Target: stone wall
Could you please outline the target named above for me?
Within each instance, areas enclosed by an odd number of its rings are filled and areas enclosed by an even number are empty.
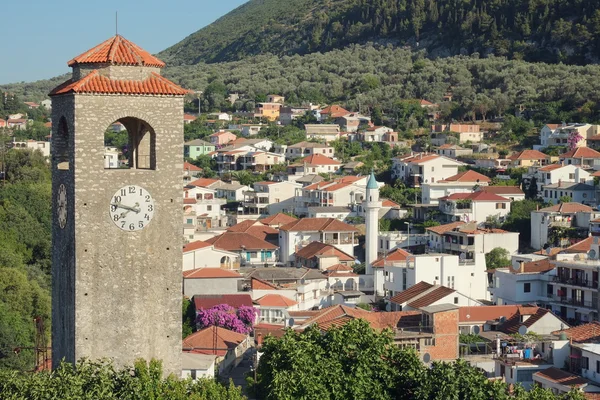
[[[164,373],[180,373],[181,335],[182,248],[181,223],[183,216],[181,189],[181,172],[183,168],[183,97],[153,96],[91,95],[80,94],[53,97],[53,121],[66,115],[72,135],[71,170],[62,176],[54,170],[54,186],[64,180],[69,187],[69,224],[63,231],[54,223],[53,285],[53,360],[64,357],[71,362],[84,357],[94,359],[111,357],[118,366],[131,364],[138,358],[163,360]],[[127,169],[104,169],[104,131],[115,121],[126,117],[139,118],[148,124],[155,133],[156,170]],[[141,186],[151,194],[155,203],[154,219],[142,230],[131,232],[120,230],[109,217],[109,205],[114,194],[121,187],[134,184]],[[74,255],[70,255],[65,249],[71,249]]]

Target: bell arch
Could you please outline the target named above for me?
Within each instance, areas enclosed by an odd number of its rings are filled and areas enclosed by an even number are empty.
[[[156,136],[155,131],[151,125],[141,118],[130,116],[126,116],[117,119],[110,124],[104,135],[104,169],[129,169],[152,170],[156,170]]]

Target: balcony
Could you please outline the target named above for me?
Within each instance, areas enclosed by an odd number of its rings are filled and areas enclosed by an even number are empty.
[[[593,289],[598,289],[598,281],[594,281],[585,279],[576,278],[572,278],[560,276],[553,276],[552,278],[553,282],[569,285]]]
[[[554,221],[550,221],[549,224],[550,227],[562,227],[567,228],[571,227],[571,221],[561,220],[556,220]]]
[[[596,304],[593,301],[576,299],[575,298],[571,298],[564,296],[552,295],[550,298],[552,302],[568,305],[576,307],[583,307],[592,309],[596,310],[597,308]]]

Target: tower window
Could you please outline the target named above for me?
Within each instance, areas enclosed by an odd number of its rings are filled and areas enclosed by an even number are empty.
[[[107,128],[104,137],[104,155],[110,154],[114,157],[105,157],[104,166],[105,169],[155,169],[156,158],[155,149],[156,136],[152,127],[147,123],[140,119],[132,117],[126,117],[116,121]],[[112,159],[112,163],[107,161]]]
[[[52,154],[56,169],[61,170],[69,170],[69,136],[68,125],[65,117],[61,117],[59,121],[58,128],[56,134],[52,139]]]

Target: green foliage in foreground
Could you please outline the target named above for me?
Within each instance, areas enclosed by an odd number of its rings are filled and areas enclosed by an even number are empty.
[[[161,363],[154,360],[148,364],[142,360],[135,363],[135,367],[118,370],[106,362],[79,362],[75,369],[71,364],[63,363],[56,371],[27,374],[11,371],[0,371],[0,398],[7,400],[48,400],[52,399],[71,400],[107,400],[111,399],[128,400],[168,399],[173,400],[240,400],[245,399],[240,389],[232,384],[225,386],[209,379],[201,379],[195,382],[189,379],[184,380],[171,376],[163,379]]]
[[[555,396],[549,391],[537,388],[528,393],[517,387],[514,398],[509,395],[507,385],[498,381],[490,381],[477,369],[462,360],[451,363],[434,362],[429,368],[421,362],[416,352],[393,345],[393,337],[390,331],[379,333],[373,330],[367,322],[355,319],[342,327],[332,328],[322,335],[318,328],[310,328],[301,333],[290,330],[281,338],[266,338],[257,372],[257,380],[253,385],[257,398],[268,400],[290,400],[294,399],[343,400],[348,399],[363,400],[405,400],[447,399],[466,400],[507,400],[584,399],[582,394],[574,392],[564,396]]]

